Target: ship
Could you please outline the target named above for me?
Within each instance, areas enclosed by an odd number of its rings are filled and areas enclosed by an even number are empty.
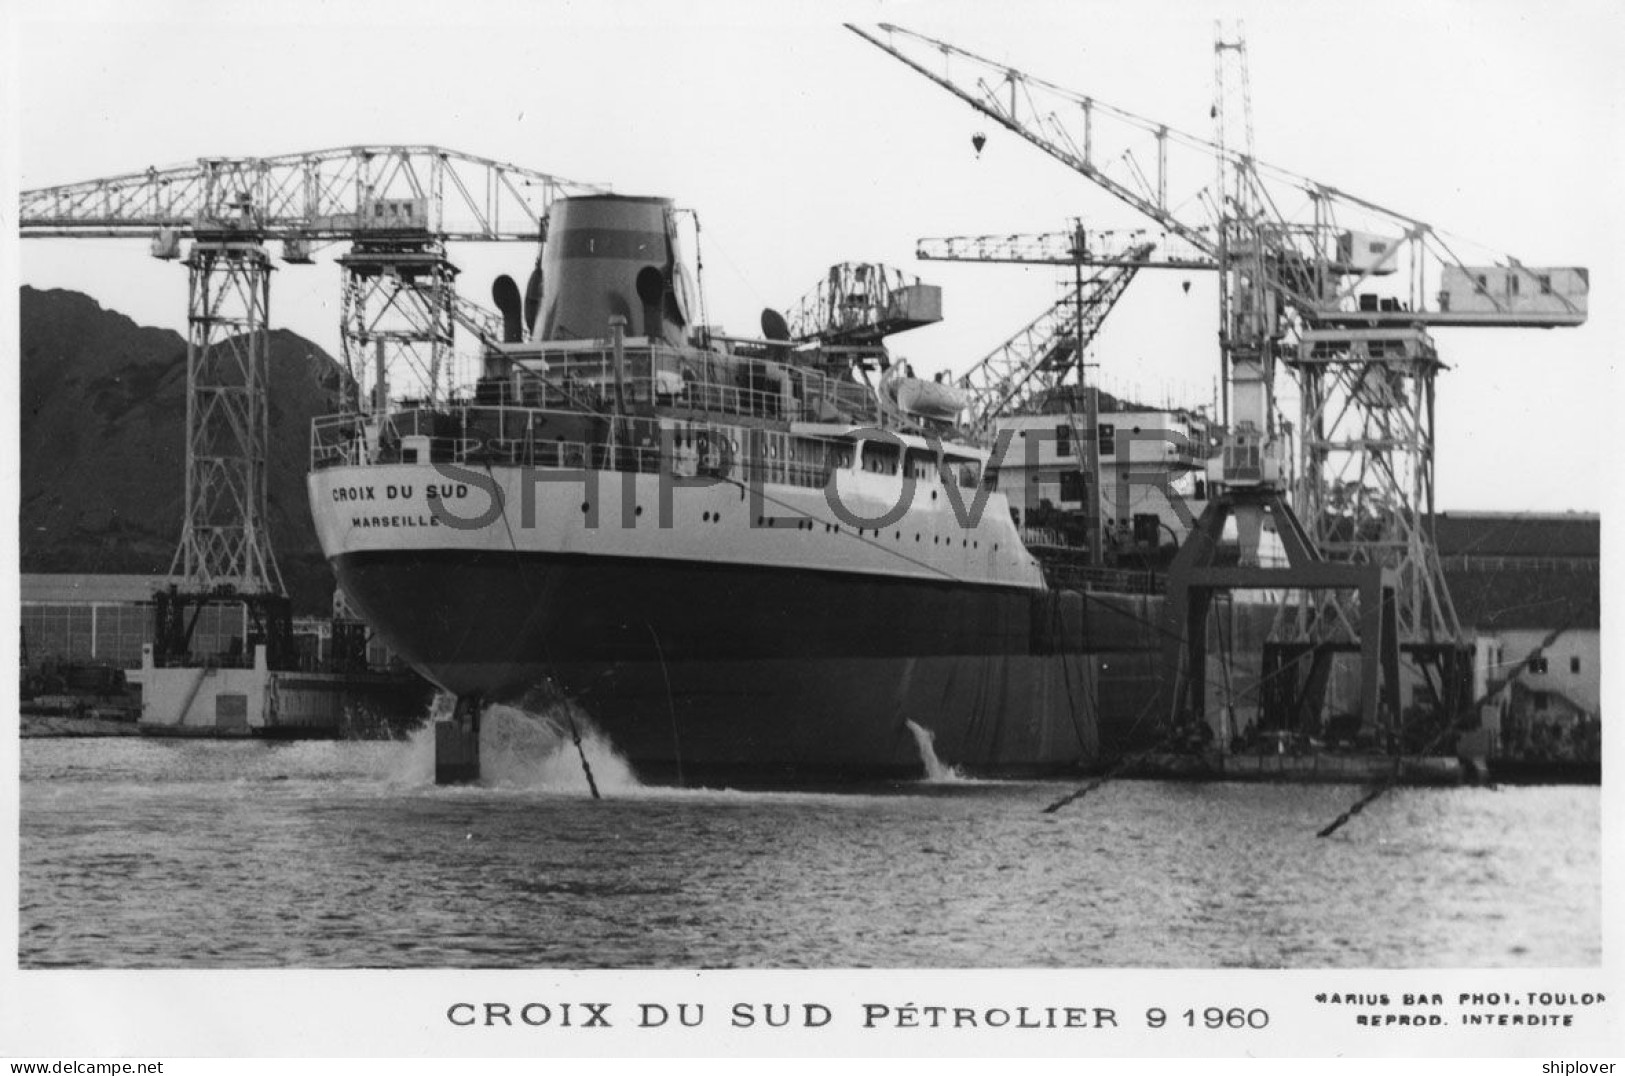
[[[765,310],[760,337],[731,337],[701,322],[671,200],[593,194],[554,202],[526,294],[505,276],[492,289],[503,318],[502,341],[485,347],[478,381],[464,398],[391,402],[382,385],[368,405],[315,420],[308,491],[318,537],[347,601],[397,655],[459,702],[439,747],[442,776],[477,773],[478,714],[484,704],[544,689],[585,713],[645,780],[770,782],[894,778],[922,771],[922,735],[942,762],[972,775],[1033,776],[1089,772],[1157,721],[1160,598],[1152,563],[1106,570],[1065,537],[1065,513],[1023,495],[1038,475],[1002,441],[968,438],[955,421],[963,402],[952,385],[917,377],[871,338],[861,346],[791,335],[782,316]],[[925,285],[892,293],[893,328],[940,318],[940,291]]]

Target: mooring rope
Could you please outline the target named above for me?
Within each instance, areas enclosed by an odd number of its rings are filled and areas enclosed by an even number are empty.
[[[506,501],[492,471],[490,463],[486,460],[485,467],[492,484],[493,496],[498,503],[511,549],[515,557],[516,566],[527,593],[531,592],[530,582],[506,510]],[[586,755],[570,700],[566,699],[563,703],[566,718],[592,798],[597,801],[602,798]],[[541,608],[539,602],[533,609],[525,625],[527,629]],[[521,631],[515,636],[516,658],[518,647],[522,646],[525,632]],[[553,664],[547,647],[544,633],[543,643],[544,655],[549,666]]]
[[[597,800],[601,798],[594,776],[584,750],[582,739],[569,702],[567,700],[564,704],[567,719],[575,746],[593,799]]]
[[[669,673],[662,646],[651,623],[645,619],[644,624],[654,643],[662,671],[671,726],[679,787],[687,787],[684,775],[678,725]]]
[[[1170,746],[1184,733],[1181,729],[1143,751],[1122,758],[1106,771],[1087,784],[1053,802],[1043,809],[1042,813],[1051,814],[1091,793],[1140,763]],[[1157,702],[1158,696],[1152,696],[1142,707],[1136,721]]]
[[[1531,661],[1547,649],[1562,635],[1567,632],[1582,610],[1572,610],[1562,625],[1552,631],[1514,666],[1512,671],[1487,688],[1485,693],[1473,702],[1470,709],[1475,711],[1491,700],[1521,675]],[[1399,767],[1397,759],[1394,771],[1385,777],[1349,808],[1315,835],[1319,838],[1328,837],[1360,813],[1370,804],[1396,785],[1399,775]],[[1440,731],[1418,754],[1424,756],[1440,743],[1448,733],[1456,731],[1454,723],[1448,723]]]

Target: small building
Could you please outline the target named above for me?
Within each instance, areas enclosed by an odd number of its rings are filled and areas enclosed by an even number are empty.
[[[1600,734],[1601,680],[1600,600],[1600,518],[1593,513],[1446,512],[1436,515],[1435,537],[1450,594],[1464,632],[1477,640],[1485,685],[1517,671],[1517,679],[1491,704],[1503,753],[1551,755],[1552,744],[1595,745]],[[1537,657],[1530,654],[1550,633],[1560,627],[1565,630]]]

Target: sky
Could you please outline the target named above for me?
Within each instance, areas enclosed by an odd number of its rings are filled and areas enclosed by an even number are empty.
[[[944,323],[893,338],[892,349],[923,372],[966,370],[1058,297],[1060,279],[1049,269],[916,262],[918,237],[1056,230],[1080,214],[1095,228],[1142,226],[1132,210],[840,27],[841,21],[899,23],[1198,135],[1211,131],[1214,16],[1243,19],[1248,44],[1256,152],[1263,159],[1397,209],[1533,265],[1586,265],[1592,273],[1592,314],[1584,328],[1552,330],[1441,330],[1437,482],[1441,509],[1600,511],[1613,493],[1603,466],[1622,337],[1615,294],[1621,266],[1622,82],[1616,52],[1625,21],[1605,3],[1120,4],[1074,3],[506,4],[415,4],[22,4],[16,18],[14,182],[23,190],[217,156],[259,156],[362,143],[431,143],[637,194],[667,195],[700,215],[706,307],[713,323],[754,335],[762,306],[790,307],[837,261],[880,261],[944,287]],[[1210,277],[1142,272],[1096,338],[1093,358],[1106,385],[1195,404],[1211,399],[1218,369],[1216,292]],[[14,254],[19,283],[79,290],[143,323],[185,331],[186,271],[150,258],[142,241],[28,240]],[[338,354],[339,273],[326,255],[314,267],[285,267],[274,276],[271,320]],[[488,307],[490,279],[503,271],[523,280],[535,251],[509,244],[453,248],[465,294]]]

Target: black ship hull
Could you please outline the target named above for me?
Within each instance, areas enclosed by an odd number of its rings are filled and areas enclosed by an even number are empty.
[[[450,693],[509,699],[548,682],[581,707],[645,779],[817,780],[919,775],[923,757],[910,723],[930,732],[938,759],[971,774],[1021,776],[1086,772],[1156,728],[1157,598],[1094,595],[825,571],[551,553],[483,553],[464,550],[349,553],[332,558],[342,587],[384,640],[418,670]]]

